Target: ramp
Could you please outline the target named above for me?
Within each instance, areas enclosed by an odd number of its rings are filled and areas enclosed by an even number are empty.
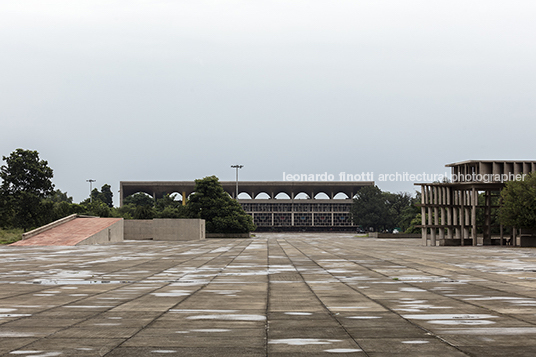
[[[97,244],[106,244],[123,241],[123,218],[117,218],[83,217],[76,216],[61,220],[27,233],[23,236],[23,240],[10,244],[16,246],[71,246]]]

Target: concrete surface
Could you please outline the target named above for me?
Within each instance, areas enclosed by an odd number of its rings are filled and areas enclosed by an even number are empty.
[[[422,247],[420,239],[384,239],[358,238],[350,234],[276,234],[258,233],[254,239],[222,239],[182,242],[130,241],[105,246],[51,247],[0,246],[0,355],[11,356],[331,356],[536,356],[536,250],[528,248],[494,247]]]

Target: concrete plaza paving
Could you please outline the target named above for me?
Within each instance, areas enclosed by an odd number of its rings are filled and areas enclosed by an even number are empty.
[[[528,248],[494,247],[423,247],[417,239],[384,239],[358,238],[349,233],[329,234],[259,234],[255,238],[239,240],[210,239],[192,242],[133,241],[104,246],[58,247],[0,247],[0,356],[309,356],[536,356],[536,250]]]

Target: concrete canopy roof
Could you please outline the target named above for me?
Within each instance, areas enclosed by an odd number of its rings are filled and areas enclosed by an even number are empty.
[[[466,160],[464,161],[456,162],[454,163],[446,164],[445,167],[453,167],[468,164],[490,163],[536,163],[536,161],[532,160]]]
[[[351,199],[359,190],[362,186],[374,186],[374,181],[239,181],[239,193],[247,193],[253,198],[262,193],[266,193],[272,198],[281,193],[285,193],[292,198],[297,194],[303,192],[313,197],[317,194],[323,192],[331,198],[339,193],[344,193]],[[166,194],[177,192],[184,193],[188,196],[194,192],[195,185],[195,181],[120,181],[121,199],[137,192],[144,192],[155,197],[162,197]],[[236,189],[236,181],[220,181],[221,184],[225,191],[234,196]]]

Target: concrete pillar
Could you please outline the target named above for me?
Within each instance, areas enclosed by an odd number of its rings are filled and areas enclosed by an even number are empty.
[[[460,237],[459,228],[457,227],[459,218],[459,206],[458,208],[459,202],[459,191],[453,189],[452,192],[452,201],[454,206],[452,210],[453,215],[452,218],[453,230],[454,238],[459,239]]]
[[[426,198],[427,196],[426,191],[426,187],[423,185],[421,185],[421,225],[424,227],[421,227],[422,240],[422,244],[427,247],[427,237],[426,218],[426,207],[425,209],[426,203]]]
[[[433,210],[434,214],[434,218],[433,221],[434,227],[432,231],[432,246],[436,246],[436,237],[438,229],[436,228],[439,224],[439,211],[438,207],[439,201],[438,197],[439,193],[439,189],[437,186],[433,186],[433,202],[434,206]]]
[[[478,193],[474,187],[471,192],[472,204],[471,210],[471,214],[472,232],[473,246],[477,246],[477,230],[476,213],[476,209],[478,202]]]
[[[455,238],[453,236],[453,230],[452,226],[453,222],[452,220],[453,210],[452,193],[452,189],[453,188],[449,187],[446,189],[447,197],[446,195],[447,213],[447,223],[448,227],[447,228],[447,238],[451,239]]]
[[[485,213],[484,217],[483,238],[483,244],[487,244],[491,245],[491,193],[488,189],[485,192]]]
[[[433,201],[433,190],[429,187],[427,191],[428,195],[428,202],[429,206],[427,207],[428,221],[428,226],[432,226],[433,224],[433,214],[432,207],[430,207]],[[436,238],[435,233],[436,233],[434,228],[430,227],[430,245],[435,247],[436,243]]]
[[[459,200],[460,204],[459,213],[459,218],[458,216],[460,227],[460,234],[461,246],[465,245],[464,239],[465,241],[465,192],[466,191],[462,190],[460,191],[459,192]]]
[[[446,221],[445,212],[445,187],[440,187],[440,195],[439,199],[440,205],[441,205],[439,209],[440,217],[440,225],[443,226],[446,224],[445,219]],[[444,239],[445,237],[445,229],[446,228],[443,227],[439,228],[439,239]]]
[[[464,211],[465,219],[464,217],[465,225],[465,229],[464,236],[467,238],[471,238],[470,233],[471,221],[470,210],[471,204],[470,191],[465,191],[465,213]]]

